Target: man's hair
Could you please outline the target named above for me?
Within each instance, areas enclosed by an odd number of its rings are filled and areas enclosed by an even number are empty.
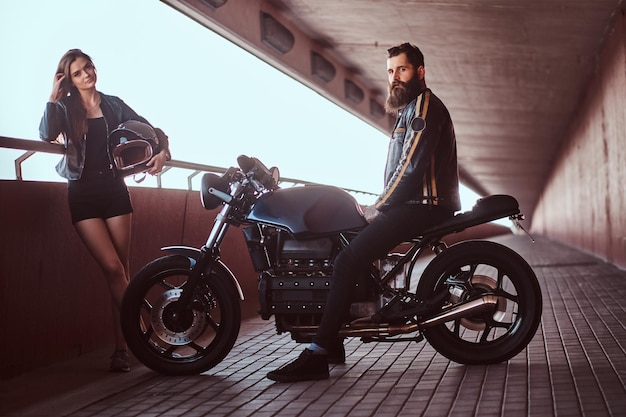
[[[409,62],[417,69],[420,66],[424,66],[424,57],[422,53],[418,47],[411,44],[407,42],[390,48],[387,50],[388,54],[388,58],[394,57],[399,55],[405,53]]]

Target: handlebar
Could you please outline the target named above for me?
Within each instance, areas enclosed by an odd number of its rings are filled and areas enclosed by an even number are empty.
[[[260,160],[242,155],[237,158],[239,169],[232,167],[227,170],[222,176],[212,173],[205,173],[202,178],[201,189],[201,199],[203,207],[209,210],[215,209],[224,203],[229,204],[239,197],[239,193],[241,186],[247,183],[253,187],[257,193],[262,193],[268,190],[272,191],[278,188],[279,174],[278,169],[274,167],[268,169]],[[236,184],[240,184],[236,189],[232,188]]]
[[[263,187],[274,190],[278,184],[278,169],[274,167],[268,169],[261,161],[256,158],[244,155],[240,155],[237,159],[238,165],[250,180],[257,180]]]

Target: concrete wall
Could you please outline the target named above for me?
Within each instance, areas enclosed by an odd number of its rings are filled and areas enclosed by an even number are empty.
[[[626,18],[623,14],[616,17],[615,25],[601,51],[594,76],[589,85],[579,86],[586,92],[568,130],[560,153],[555,160],[553,170],[547,181],[533,217],[532,230],[594,254],[621,267],[626,268],[626,63]]]

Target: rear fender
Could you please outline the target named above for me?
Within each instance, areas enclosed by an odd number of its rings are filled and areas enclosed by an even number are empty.
[[[161,248],[162,251],[187,257],[191,260],[191,267],[194,266],[201,253],[200,249],[192,247],[182,246],[170,246]],[[222,261],[218,260],[214,265],[213,269],[215,269],[218,273],[222,273],[230,278],[237,291],[239,296],[242,301],[244,300],[244,295],[240,284],[234,275]]]

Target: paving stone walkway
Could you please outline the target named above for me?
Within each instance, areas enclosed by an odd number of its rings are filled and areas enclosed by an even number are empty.
[[[287,384],[275,383],[265,378],[266,373],[298,355],[303,347],[293,342],[288,335],[276,335],[273,322],[256,319],[248,322],[234,349],[223,362],[205,374],[187,377],[167,377],[158,375],[137,364],[130,374],[102,376],[41,402],[33,392],[34,404],[4,413],[0,405],[0,415],[85,417],[92,416],[299,416],[306,417],[329,416],[429,416],[626,416],[626,272],[579,251],[543,238],[532,244],[526,236],[508,236],[496,239],[517,251],[530,263],[540,280],[544,299],[542,324],[528,348],[506,363],[486,366],[466,366],[453,363],[437,353],[426,343],[362,343],[356,338],[346,342],[347,364],[331,366],[330,380]],[[58,378],[74,378],[77,365],[58,371]],[[3,383],[0,401],[11,395],[11,387]],[[36,384],[36,373],[19,382]]]

